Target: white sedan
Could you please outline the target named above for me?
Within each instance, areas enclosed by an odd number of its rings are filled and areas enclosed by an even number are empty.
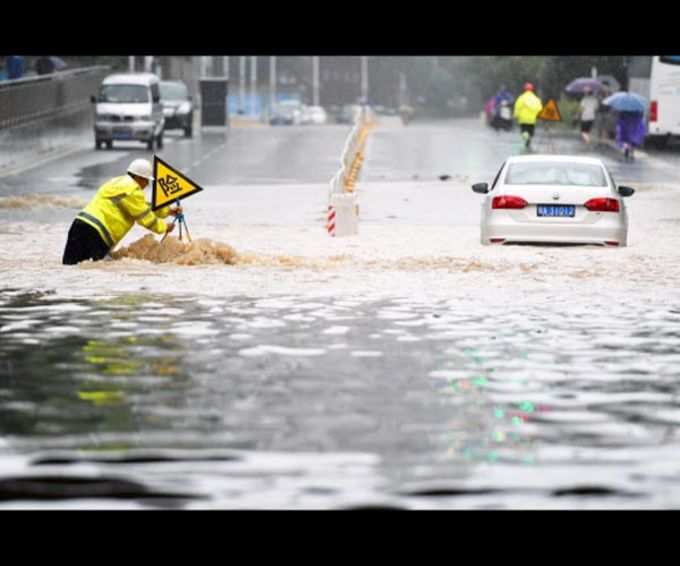
[[[552,243],[595,244],[606,246],[626,246],[628,235],[628,215],[623,197],[632,196],[634,189],[616,185],[610,173],[601,160],[596,158],[552,155],[512,156],[502,165],[491,186],[486,183],[473,184],[472,191],[487,195],[482,205],[481,226],[481,244],[535,243],[539,242]]]

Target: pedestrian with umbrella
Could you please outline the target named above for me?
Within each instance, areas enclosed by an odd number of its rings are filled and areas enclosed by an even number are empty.
[[[603,89],[604,85],[597,79],[585,77],[581,77],[574,80],[565,87],[565,92],[574,95],[579,95],[588,93],[597,94]]]
[[[55,65],[53,60],[48,56],[41,56],[36,59],[35,64],[35,70],[38,75],[46,75],[51,74],[55,72]]]
[[[590,144],[590,132],[596,116],[597,111],[599,106],[599,102],[596,96],[594,96],[590,88],[586,87],[583,98],[581,100],[579,110],[580,120],[581,137],[585,144]]]
[[[590,132],[594,123],[599,106],[599,101],[596,95],[606,90],[605,85],[597,79],[586,77],[581,77],[574,80],[565,87],[565,93],[576,96],[583,95],[579,107],[579,113],[581,132],[581,137],[585,144],[590,144]]]
[[[604,99],[603,104],[608,106],[617,112],[618,116],[616,126],[616,145],[623,150],[625,161],[632,161],[634,158],[634,151],[635,147],[639,147],[643,144],[646,133],[646,126],[644,120],[644,116],[647,105],[646,99],[642,96],[624,91],[620,91]]]

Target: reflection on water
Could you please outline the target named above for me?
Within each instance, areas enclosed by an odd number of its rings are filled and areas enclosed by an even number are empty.
[[[677,428],[680,423],[677,377],[680,310],[662,304],[569,305],[550,300],[504,306],[457,300],[363,299],[306,299],[301,297],[200,299],[153,295],[125,295],[105,300],[66,300],[7,289],[0,291],[0,496],[3,507],[210,507],[321,508],[676,507],[680,501]]]

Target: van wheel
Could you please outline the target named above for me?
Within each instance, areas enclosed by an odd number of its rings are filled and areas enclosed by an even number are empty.
[[[147,148],[148,150],[153,152],[155,150],[156,146],[156,138],[153,137],[147,141]]]
[[[113,141],[107,141],[106,144],[107,149],[110,150],[113,148]]]
[[[184,137],[189,138],[191,138],[193,135],[192,126],[191,126],[184,128]]]
[[[97,150],[101,150],[102,142],[98,140],[95,140],[95,149]]]
[[[158,137],[156,142],[159,149],[162,149],[163,147],[163,136],[164,132],[161,132]]]

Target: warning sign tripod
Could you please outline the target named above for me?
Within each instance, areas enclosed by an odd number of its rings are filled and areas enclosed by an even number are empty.
[[[545,132],[546,148],[546,152],[552,153],[556,152],[554,141],[554,139],[552,135],[552,131],[548,123],[545,123],[545,127],[541,130]],[[540,141],[542,145],[544,140],[544,139],[542,135]]]
[[[551,129],[548,124],[551,122],[561,122],[562,120],[560,111],[556,101],[553,99],[549,99],[538,115],[537,118],[545,121],[545,129],[548,147],[547,151],[553,153],[555,152],[555,147]]]
[[[174,226],[175,223],[178,223],[179,227],[179,240],[182,241],[182,233],[183,225],[186,232],[187,237],[190,243],[192,240],[186,220],[183,212],[179,212],[175,217],[172,225]],[[162,243],[170,232],[166,232],[166,234],[162,237],[161,242]],[[178,208],[180,205],[180,201],[176,199],[175,203]]]

